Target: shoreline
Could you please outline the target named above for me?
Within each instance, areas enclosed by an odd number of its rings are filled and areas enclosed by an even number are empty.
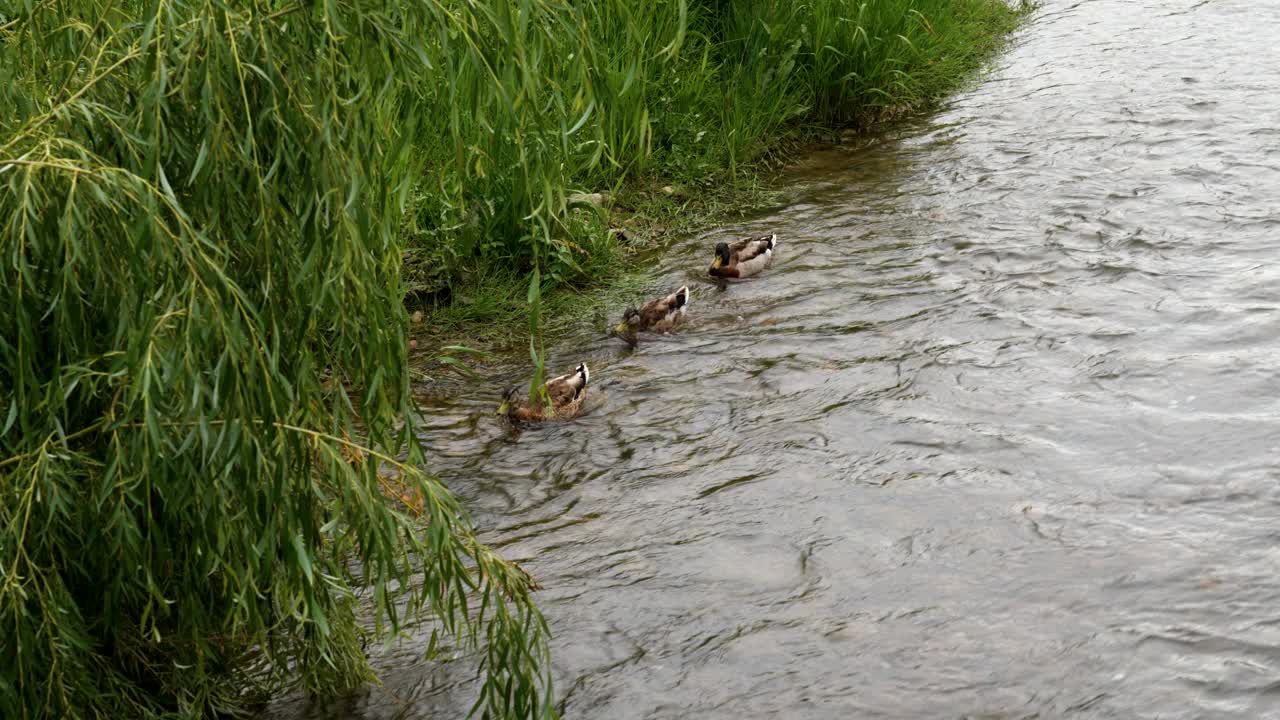
[[[444,293],[416,293],[413,260],[405,263],[406,308],[415,320],[409,326],[411,368],[421,382],[445,382],[439,371],[485,354],[504,356],[527,353],[530,335],[555,338],[571,327],[592,323],[605,328],[628,305],[661,291],[645,262],[682,238],[747,215],[781,192],[775,185],[784,170],[813,152],[837,146],[872,142],[897,127],[929,113],[965,86],[978,80],[1035,8],[1032,3],[992,0],[982,21],[959,24],[969,35],[956,41],[969,47],[968,55],[928,63],[943,69],[926,68],[928,93],[910,104],[865,107],[853,111],[851,121],[827,125],[817,118],[799,118],[771,135],[749,164],[732,168],[720,167],[700,177],[653,173],[626,179],[617,189],[589,189],[571,194],[585,223],[598,222],[614,243],[604,255],[603,267],[576,282],[544,287],[541,293],[541,327],[530,328],[530,308],[526,294],[531,273],[489,266]]]

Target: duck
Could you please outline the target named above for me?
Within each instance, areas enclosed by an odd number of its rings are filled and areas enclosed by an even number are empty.
[[[515,422],[530,423],[551,420],[565,420],[574,418],[580,414],[590,377],[590,373],[585,363],[580,363],[573,372],[547,380],[543,386],[546,397],[550,402],[550,407],[543,407],[523,396],[523,387],[519,385],[508,388],[504,394],[502,402],[497,412],[508,417]]]
[[[635,345],[638,339],[638,333],[642,331],[665,333],[673,329],[684,320],[689,300],[689,287],[682,286],[670,294],[644,303],[640,308],[630,307],[625,310],[621,322],[615,328],[615,332],[630,344]]]
[[[711,276],[721,278],[746,278],[757,274],[772,264],[772,254],[777,242],[776,233],[734,241],[733,243],[721,242],[716,245],[714,259],[708,271]]]

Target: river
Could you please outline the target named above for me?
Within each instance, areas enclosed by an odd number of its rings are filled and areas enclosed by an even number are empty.
[[[491,416],[501,386],[519,379],[520,367],[493,381],[493,392],[432,402],[422,422],[435,467],[466,499],[487,536],[546,586],[537,596],[553,630],[556,684],[566,718],[621,720],[783,718],[1280,718],[1280,42],[1280,3],[1257,0],[1045,0],[989,74],[938,112],[866,143],[820,151],[786,171],[783,201],[735,225],[684,240],[663,258],[661,286],[692,285],[691,322],[681,334],[642,343],[634,352],[594,330],[554,341],[553,369],[585,360],[593,370],[593,405],[582,419],[512,435]],[[267,713],[274,718],[454,718],[466,713],[463,677],[421,662],[426,637],[415,637],[376,661],[388,686],[333,703],[284,702]],[[774,269],[720,290],[703,276],[716,239],[772,230],[781,238]]]

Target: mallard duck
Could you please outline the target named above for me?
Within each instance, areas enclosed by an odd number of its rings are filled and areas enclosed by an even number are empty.
[[[506,391],[497,413],[506,415],[517,422],[540,422],[546,420],[570,419],[577,416],[581,411],[589,379],[589,371],[585,363],[580,363],[574,372],[550,379],[543,385],[551,405],[549,409],[530,402],[523,392],[523,386],[513,386]]]
[[[772,261],[772,252],[776,245],[777,237],[775,233],[769,235],[743,239],[733,243],[719,242],[715,249],[715,257],[709,269],[709,274],[715,277],[726,278],[743,278],[752,276],[769,267]]]
[[[668,332],[684,319],[689,299],[689,290],[687,286],[683,286],[666,296],[648,301],[639,309],[632,307],[626,309],[620,324],[615,327],[615,331],[632,345],[636,344],[639,331]]]

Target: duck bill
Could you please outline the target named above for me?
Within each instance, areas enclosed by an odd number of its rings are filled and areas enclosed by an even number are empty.
[[[618,324],[615,328],[615,332],[619,334],[624,334],[628,331],[628,326],[626,322]]]
[[[498,408],[494,414],[503,415],[508,414],[509,410],[509,404],[507,401],[503,401]]]
[[[723,266],[722,259],[718,256],[716,256],[713,261],[711,265],[711,269],[718,269]]]

